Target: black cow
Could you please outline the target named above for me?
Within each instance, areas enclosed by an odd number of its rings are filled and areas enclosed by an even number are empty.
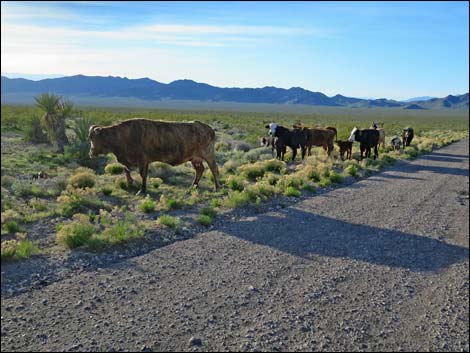
[[[286,128],[275,123],[272,123],[266,126],[269,130],[270,135],[278,138],[276,142],[276,147],[278,158],[279,158],[281,154],[281,160],[284,160],[284,155],[286,147],[287,146],[291,148],[293,153],[292,157],[292,161],[294,161],[297,153],[297,150],[300,146],[301,150],[302,161],[304,159],[306,150],[306,146],[308,135],[304,130],[298,129],[290,130]]]
[[[410,146],[410,144],[414,136],[414,131],[412,128],[408,127],[403,130],[402,137],[403,145],[403,149],[405,149],[405,146]]]
[[[356,126],[352,131],[350,136],[349,141],[353,142],[355,141],[360,142],[361,161],[362,160],[364,150],[366,153],[366,158],[370,158],[371,148],[374,148],[374,159],[378,158],[378,155],[379,131],[374,129],[367,129],[359,130]]]

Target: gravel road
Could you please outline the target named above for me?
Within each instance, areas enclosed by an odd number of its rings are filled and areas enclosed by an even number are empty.
[[[361,181],[308,198],[284,208],[247,216],[186,240],[105,266],[75,274],[39,289],[12,296],[1,295],[1,351],[303,351],[307,350],[354,351],[469,351],[469,140],[465,139],[410,162],[401,162]]]

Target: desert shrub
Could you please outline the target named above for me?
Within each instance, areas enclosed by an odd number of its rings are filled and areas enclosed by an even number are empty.
[[[331,181],[329,178],[323,178],[316,184],[320,187],[325,187],[330,186],[332,182]]]
[[[134,216],[130,213],[126,213],[124,218],[116,221],[111,221],[103,224],[109,225],[100,233],[94,234],[89,240],[87,245],[91,248],[97,249],[135,239],[142,237],[144,233],[144,228],[138,225]]]
[[[244,189],[245,185],[245,183],[243,179],[237,176],[231,176],[227,179],[226,183],[228,188],[232,190],[241,191]]]
[[[106,196],[108,196],[112,194],[113,189],[110,187],[108,186],[104,186],[101,188],[101,192]]]
[[[3,224],[2,228],[9,234],[19,232],[20,230],[20,228],[17,222],[13,220],[10,220]]]
[[[100,208],[109,209],[109,206],[105,203],[97,198],[97,197],[93,190],[89,188],[80,189],[75,189],[71,186],[68,186],[66,190],[61,193],[57,200],[59,204],[59,212],[63,217],[68,217],[76,213],[83,212],[90,210],[90,209],[99,210]]]
[[[209,206],[206,206],[202,208],[201,207],[200,214],[208,216],[212,218],[214,218],[216,216],[217,212],[213,207]]]
[[[249,204],[252,200],[249,193],[242,191],[232,191],[234,192],[229,192],[229,193],[224,203],[229,207],[235,208],[242,207]]]
[[[271,151],[271,150],[265,147],[258,147],[260,148],[256,148],[252,149],[246,153],[245,152],[244,158],[250,162],[252,163],[263,159],[262,156],[266,156],[266,158],[272,158]]]
[[[211,200],[210,205],[210,206],[215,207],[220,207],[221,205],[222,204],[220,199],[216,198],[215,198]]]
[[[249,180],[254,181],[255,181],[259,178],[263,177],[265,171],[263,165],[264,164],[257,162],[259,163],[250,164],[246,164],[240,167],[239,166],[239,171],[243,176]]]
[[[31,120],[30,124],[26,125],[25,129],[24,130],[24,140],[31,143],[47,143],[49,142],[47,134],[42,130],[40,117],[36,116],[34,116]]]
[[[356,165],[352,164],[350,165],[348,165],[345,169],[345,173],[354,177],[357,177],[358,175],[358,167]]]
[[[295,197],[299,197],[301,196],[301,192],[297,189],[294,187],[291,186],[287,187],[284,193],[284,195],[289,197],[291,196]]]
[[[160,178],[165,181],[169,178],[174,175],[174,172],[172,168],[168,164],[160,162],[155,162],[149,165],[149,176],[153,177],[157,177]]]
[[[329,180],[333,183],[342,183],[344,179],[344,177],[340,174],[334,171],[331,171],[329,176]]]
[[[201,214],[196,218],[196,220],[197,222],[205,226],[209,226],[213,222],[213,218],[207,215]]]
[[[251,199],[256,199],[256,197],[259,197],[263,199],[266,199],[273,196],[276,192],[276,191],[275,187],[266,182],[260,181],[253,185],[248,186],[246,190],[248,194],[249,194]]]
[[[15,180],[16,179],[11,176],[6,175],[1,177],[1,186],[4,187],[8,188],[12,186]]]
[[[15,211],[11,209],[8,209],[1,213],[1,222],[2,224],[6,223],[10,221],[18,221],[21,217],[18,212]]]
[[[230,173],[234,173],[237,169],[239,167],[240,163],[241,162],[233,160],[229,160],[223,165],[223,169],[227,172]]]
[[[278,181],[278,186],[282,188],[293,187],[297,189],[298,189],[302,188],[305,184],[305,182],[304,178],[300,175],[294,174],[290,174],[292,175],[287,175],[281,178],[279,182]]]
[[[173,210],[180,209],[184,207],[184,202],[181,200],[172,199],[168,199],[166,202],[166,209],[169,210]]]
[[[220,141],[215,144],[215,150],[221,152],[226,152],[230,150],[231,148],[231,146],[229,142],[225,141]]]
[[[127,179],[124,176],[116,178],[115,183],[116,187],[117,187],[123,190],[127,190],[128,188],[128,186]]]
[[[143,200],[142,200],[139,206],[140,210],[145,213],[149,213],[154,211],[155,209],[155,204],[153,200],[148,197],[147,197]]]
[[[278,182],[280,178],[280,177],[274,174],[270,173],[265,175],[264,180],[265,180],[271,185],[276,185]]]
[[[234,150],[237,151],[247,152],[250,151],[251,147],[251,145],[245,142],[237,142],[235,145]]]
[[[306,190],[312,193],[315,193],[316,192],[316,188],[313,185],[309,184],[305,184],[305,187],[304,185],[303,190]]]
[[[285,166],[285,163],[279,160],[275,159],[273,159],[263,162],[263,167],[265,171],[270,172],[280,172],[282,168],[286,167]]]
[[[161,178],[150,178],[149,181],[150,184],[156,189],[160,187],[162,185],[163,181]]]
[[[164,225],[171,228],[178,228],[180,224],[180,221],[178,217],[173,217],[169,215],[161,215],[157,221],[157,224]]]
[[[93,188],[96,182],[96,177],[93,172],[87,171],[81,171],[71,176],[69,180],[69,184],[76,188]]]
[[[393,165],[396,160],[396,159],[387,154],[383,154],[379,157],[381,161],[387,165]]]
[[[321,179],[321,173],[313,166],[308,165],[308,166],[305,167],[303,172],[308,179],[317,182]]]
[[[32,198],[29,202],[30,208],[31,206],[34,210],[39,212],[47,209],[47,205],[41,200],[37,198]]]
[[[30,240],[19,240],[21,241],[13,240],[1,241],[1,260],[2,262],[6,261],[17,260],[28,258],[32,255],[39,252],[38,247]]]
[[[66,224],[59,225],[56,235],[57,242],[62,244],[71,249],[81,246],[85,245],[91,238],[95,231],[95,227],[90,221],[88,215],[82,214],[75,214],[72,221],[71,221]]]
[[[124,167],[122,164],[118,163],[109,163],[105,168],[105,172],[112,175],[122,174],[124,171]]]

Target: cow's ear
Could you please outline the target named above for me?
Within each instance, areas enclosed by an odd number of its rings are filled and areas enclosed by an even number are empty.
[[[267,125],[264,127],[269,129],[270,128],[269,125]]]
[[[97,135],[101,132],[102,128],[96,125],[92,125],[91,127],[90,125],[89,131],[90,136],[92,134]]]

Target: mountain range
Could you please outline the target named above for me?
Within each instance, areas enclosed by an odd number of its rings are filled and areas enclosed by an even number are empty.
[[[8,103],[11,95],[21,95],[30,96],[48,92],[66,96],[111,97],[118,97],[135,98],[154,101],[175,100],[214,102],[259,103],[284,104],[300,104],[318,106],[337,106],[361,108],[386,107],[406,109],[469,109],[469,93],[456,96],[451,95],[441,98],[420,97],[415,101],[397,101],[384,98],[378,99],[365,99],[346,97],[339,94],[329,97],[320,92],[314,92],[298,87],[285,89],[269,86],[261,88],[223,88],[188,80],[178,80],[165,84],[148,78],[132,79],[109,76],[108,77],[76,75],[67,77],[45,79],[37,81],[28,80],[23,78],[9,78],[1,75],[1,97],[2,103]]]

